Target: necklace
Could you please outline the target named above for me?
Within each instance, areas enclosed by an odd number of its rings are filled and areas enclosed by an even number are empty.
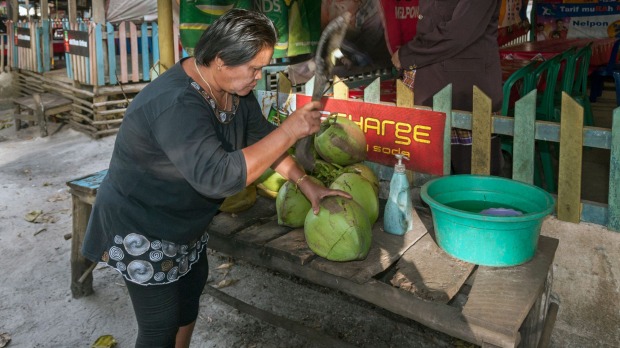
[[[196,59],[194,59],[194,65],[197,72],[199,76],[209,89],[211,95],[214,99],[217,105],[218,109],[220,108],[219,101],[218,103],[217,99],[214,94],[210,85],[202,75],[198,68],[196,61]],[[229,93],[225,92],[225,98],[224,103],[225,101],[224,107],[222,108],[224,111],[227,110],[228,106],[228,94]]]
[[[234,119],[237,109],[239,105],[239,96],[235,94],[231,95],[231,100],[230,111],[222,110],[219,107],[209,84],[204,78],[198,69],[196,61],[194,63],[196,70],[203,81],[208,87],[211,92],[211,95],[200,86],[196,81],[192,81],[190,84],[206,101],[213,111],[215,115],[217,120],[222,124],[228,124]],[[228,106],[228,92],[225,99],[225,107]]]

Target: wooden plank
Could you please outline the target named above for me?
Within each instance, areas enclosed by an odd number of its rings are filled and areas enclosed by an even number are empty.
[[[375,80],[366,86],[363,92],[363,98],[364,102],[369,103],[376,103],[376,104],[380,103],[380,82],[381,82],[379,77],[378,76]]]
[[[475,344],[481,345],[485,342],[504,347],[515,347],[519,338],[517,334],[508,334],[500,332],[472,323],[456,308],[442,304],[420,299],[407,292],[396,288],[383,282],[372,279],[366,283],[361,284],[302,265],[280,257],[266,257],[259,249],[240,246],[231,239],[216,236],[210,236],[210,247],[235,257],[239,257],[258,265],[277,271],[296,276],[318,285],[334,289],[368,302],[391,312],[416,321],[430,328]]]
[[[290,261],[299,265],[305,265],[317,257],[314,253],[308,246],[305,239],[304,230],[302,229],[294,229],[288,233],[265,244],[265,254]]]
[[[103,39],[102,24],[97,24],[95,28],[95,53],[97,65],[97,69],[96,78],[93,83],[99,86],[105,85],[105,64],[103,43]]]
[[[514,132],[512,161],[513,159],[513,168],[512,179],[533,185],[535,162],[535,138],[536,106],[537,90],[534,89],[515,103]]]
[[[576,223],[580,223],[581,205],[582,157],[583,149],[583,107],[563,91],[562,94],[561,118],[560,133],[560,153],[558,175],[558,186],[557,215],[559,220]]]
[[[70,55],[66,50],[65,52],[65,64],[68,77],[72,80],[74,79],[73,64],[72,65],[73,55]],[[63,30],[70,30],[68,19],[64,18],[62,21]]]
[[[336,99],[343,99],[345,100],[349,98],[349,88],[344,81],[344,80],[337,76],[333,76],[333,98]]]
[[[108,65],[109,85],[117,85],[116,68],[116,53],[114,35],[114,28],[112,24],[108,22],[106,25],[107,47],[108,55]]]
[[[491,147],[492,121],[492,103],[490,98],[484,94],[485,93],[476,86],[473,86],[473,101],[472,124],[472,146],[471,173],[481,175],[490,175],[491,157]]]
[[[475,266],[474,264],[455,259],[447,254],[438,246],[430,234],[425,234],[421,239],[405,252],[396,265],[397,270],[390,282],[394,286],[412,293],[420,298],[432,301],[446,303],[454,297],[468,278]]]
[[[612,130],[610,156],[609,188],[608,199],[608,204],[609,216],[607,226],[610,230],[616,231],[620,231],[620,107],[613,110]]]
[[[43,55],[43,50],[41,34],[37,26],[42,24],[40,23],[34,23],[33,27],[34,31],[34,36],[30,37],[35,39],[34,40],[35,47],[34,54],[36,62],[36,71],[43,74],[43,60],[49,58],[44,56]]]
[[[159,62],[160,58],[159,47],[159,41],[158,24],[154,22],[152,24],[152,35],[151,39],[153,50],[153,66],[155,66],[160,63]],[[158,67],[157,69],[157,73],[160,73],[160,69]]]
[[[51,52],[50,27],[51,23],[49,19],[42,19],[42,45],[43,67],[43,72],[47,72],[51,70],[51,60],[52,56]]]
[[[150,65],[149,58],[150,56],[148,44],[149,37],[148,36],[148,27],[145,21],[141,26],[141,35],[142,57],[142,81],[150,81],[150,75],[149,71]]]
[[[208,229],[210,234],[217,234],[226,237],[230,237],[237,232],[260,221],[262,219],[268,220],[276,214],[275,203],[273,200],[260,196],[258,196],[255,204],[250,209],[236,214],[224,213],[220,213],[213,218],[213,220]]]
[[[137,29],[135,23],[129,21],[130,31],[131,57],[131,80],[134,82],[140,82],[139,73],[139,55],[137,35]]]
[[[538,242],[538,248],[532,260],[520,266],[499,268],[480,266],[477,271],[475,280],[467,302],[462,312],[470,322],[494,330],[508,334],[516,333],[543,290],[547,275],[554,258],[558,243],[557,239],[541,236]]]
[[[374,224],[371,248],[365,260],[345,262],[334,262],[318,257],[310,264],[311,267],[326,273],[349,279],[357,283],[363,283],[367,281],[372,277],[384,271],[393,264],[415,243],[428,231],[425,224],[421,220],[420,215],[427,215],[427,212],[418,212],[414,209],[413,218],[413,230],[409,231],[403,236],[392,235],[383,231],[383,221],[381,218]]]
[[[443,150],[443,175],[450,175],[451,171],[451,137],[452,119],[451,115],[452,111],[452,84],[449,84],[433,96],[433,111],[443,112],[446,116],[444,129]]]
[[[260,225],[253,225],[235,234],[234,239],[240,243],[244,243],[250,246],[256,246],[261,247],[268,242],[284,235],[291,231],[290,227],[279,225],[274,215],[274,220],[268,221],[267,223]]]
[[[121,22],[119,25],[118,35],[119,41],[120,55],[119,59],[120,63],[120,72],[121,76],[119,81],[123,83],[128,83],[128,74],[127,59],[128,61],[127,52],[127,45],[126,38],[127,40],[126,29],[126,22]]]
[[[414,95],[413,90],[403,83],[401,79],[397,79],[396,82],[396,106],[401,107],[407,107],[411,108],[414,107]]]
[[[179,39],[179,25],[173,21],[173,46],[174,58],[174,62],[178,62],[180,58],[179,57],[179,46],[180,48]]]

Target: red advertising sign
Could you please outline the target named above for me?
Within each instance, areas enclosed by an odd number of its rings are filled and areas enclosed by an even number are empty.
[[[342,117],[346,117],[357,123],[366,135],[367,147],[367,160],[384,165],[393,166],[396,162],[394,155],[399,153],[408,156],[411,161],[405,161],[406,167],[414,171],[437,175],[443,175],[443,145],[445,118],[445,113],[426,110],[398,107],[390,105],[367,103],[355,100],[341,100],[330,98],[323,98],[324,110]],[[299,107],[309,102],[311,98],[308,96],[297,94],[296,106]]]

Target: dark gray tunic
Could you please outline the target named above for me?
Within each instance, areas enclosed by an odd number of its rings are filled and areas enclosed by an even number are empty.
[[[235,118],[228,124],[220,123],[205,99],[191,84],[193,80],[185,73],[180,64],[176,65],[150,83],[137,95],[128,108],[117,136],[108,174],[100,185],[81,252],[92,261],[104,261],[119,270],[128,280],[143,284],[159,284],[174,281],[189,270],[206,244],[206,229],[224,198],[242,190],[246,181],[246,165],[241,149],[256,142],[275,129],[263,116],[259,105],[252,93],[240,99]]]

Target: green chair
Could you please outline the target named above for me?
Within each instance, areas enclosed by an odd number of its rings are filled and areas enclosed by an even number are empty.
[[[524,96],[532,90],[526,85],[526,80],[531,72],[533,71],[540,62],[538,61],[530,61],[528,64],[512,73],[503,84],[503,99],[501,111],[501,115],[506,116],[514,116],[514,102]],[[512,137],[502,136],[501,139],[501,144],[502,150],[506,152],[512,156],[513,145],[512,141]]]
[[[526,80],[526,90],[537,89],[539,92],[537,100],[536,116],[537,120],[550,121],[554,121],[555,109],[555,104],[554,100],[558,83],[558,78],[562,61],[567,59],[568,53],[557,55],[539,65],[531,72]],[[535,171],[534,183],[542,187],[540,173],[541,169],[544,177],[545,189],[550,192],[556,192],[556,188],[555,177],[550,145],[548,141],[537,141],[538,153],[540,157],[540,163]]]
[[[594,126],[592,111],[587,89],[589,67],[592,54],[592,41],[589,44],[577,51],[575,58],[575,77],[570,94],[584,109],[584,125],[589,126]]]

